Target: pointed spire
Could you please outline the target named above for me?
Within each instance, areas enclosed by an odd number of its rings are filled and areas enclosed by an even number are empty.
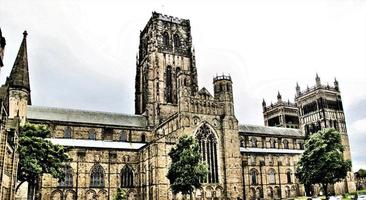
[[[337,91],[339,90],[339,84],[336,78],[335,78],[334,82],[334,86]]]
[[[4,50],[6,44],[6,40],[5,39],[2,35],[2,32],[0,27],[0,68],[3,67]]]
[[[296,83],[296,95],[300,95],[301,91],[300,92],[300,87],[297,81]]]
[[[264,112],[266,109],[266,103],[263,97],[262,106]]]
[[[317,88],[318,87],[321,86],[320,76],[319,78],[318,73],[316,73],[316,79],[315,77],[316,83]]]
[[[278,90],[277,98],[278,102],[282,102],[282,97],[279,91]]]
[[[23,33],[23,40],[20,47],[13,67],[10,74],[8,81],[8,83],[10,87],[26,89],[28,91],[30,91],[29,76],[28,66],[27,47],[26,39],[28,34],[25,30]]]

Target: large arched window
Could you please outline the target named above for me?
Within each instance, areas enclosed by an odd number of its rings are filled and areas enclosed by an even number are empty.
[[[254,169],[252,169],[250,173],[251,179],[251,184],[253,185],[257,185],[258,183],[258,171]]]
[[[287,179],[287,183],[292,183],[291,172],[291,171],[289,168],[286,172]]]
[[[96,138],[96,134],[94,129],[90,129],[88,132],[88,139],[95,140]]]
[[[66,127],[64,131],[64,138],[71,138],[72,137],[71,133],[72,135],[72,129],[70,127]]]
[[[125,165],[122,170],[121,173],[121,187],[124,188],[129,187],[133,187],[133,171],[131,167],[127,165]]]
[[[163,35],[163,45],[165,46],[169,46],[169,34],[166,32],[164,32]]]
[[[275,170],[274,169],[270,169],[268,172],[268,183],[271,184],[275,184],[276,183],[275,178]]]
[[[173,39],[174,42],[174,46],[175,48],[179,48],[181,44],[180,42],[180,38],[179,38],[178,34],[174,34]]]
[[[65,175],[64,180],[60,182],[60,186],[65,187],[72,187],[73,185],[73,175],[72,168],[69,166],[68,165],[65,169]]]
[[[217,151],[217,141],[215,135],[207,124],[203,124],[198,130],[196,136],[199,146],[202,158],[202,160],[206,162],[208,167],[208,174],[207,178],[202,182],[213,183],[218,183],[218,172]]]
[[[99,164],[97,164],[93,166],[91,170],[90,185],[92,187],[104,187],[104,171],[103,167]]]
[[[166,99],[167,103],[173,103],[173,94],[172,77],[172,68],[171,66],[167,66],[166,71],[166,89],[165,87],[166,95]]]

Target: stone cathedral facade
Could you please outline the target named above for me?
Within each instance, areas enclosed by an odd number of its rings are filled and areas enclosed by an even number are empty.
[[[61,182],[45,174],[40,181],[39,199],[72,200],[74,199],[93,200],[113,199],[118,188],[123,188],[127,193],[128,199],[173,199],[166,176],[170,162],[168,154],[181,135],[190,135],[196,138],[200,146],[202,158],[207,164],[209,172],[201,188],[196,189],[193,195],[195,199],[292,199],[297,196],[304,195],[304,187],[299,183],[294,174],[297,162],[303,152],[304,140],[308,134],[325,127],[333,127],[340,130],[346,150],[345,157],[350,159],[348,140],[338,83],[332,87],[319,84],[303,92],[296,88],[296,103],[283,102],[279,93],[278,102],[269,106],[263,101],[263,112],[266,126],[240,124],[235,116],[233,97],[234,93],[233,82],[230,76],[216,76],[213,80],[213,95],[205,88],[199,88],[194,49],[192,47],[191,29],[189,20],[172,17],[154,12],[140,35],[139,53],[136,62],[135,101],[135,115],[128,114],[36,106],[32,106],[29,79],[26,42],[26,32],[12,71],[6,82],[1,88],[2,111],[0,152],[1,186],[0,192],[2,199],[14,199],[17,159],[14,149],[16,149],[18,125],[27,121],[32,123],[47,124],[52,130],[51,142],[68,147],[72,160],[67,167],[65,180]],[[346,181],[334,187],[335,192],[340,193],[354,190],[351,175]],[[4,47],[0,52],[2,62]]]

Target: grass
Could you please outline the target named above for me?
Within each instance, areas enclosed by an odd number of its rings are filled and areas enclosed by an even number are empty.
[[[356,193],[357,192],[352,192],[354,193],[348,193],[343,196],[345,197],[342,197],[342,200],[352,200],[352,198]],[[298,197],[294,199],[297,200],[308,200],[306,199],[310,197]],[[366,189],[362,189],[364,190],[358,190],[357,193],[364,193],[366,194]],[[321,199],[325,199],[325,196],[320,196]]]

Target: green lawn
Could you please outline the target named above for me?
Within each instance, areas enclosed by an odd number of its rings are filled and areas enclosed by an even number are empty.
[[[342,200],[352,200],[352,198],[350,198],[356,194],[354,193],[349,193],[351,194],[346,194],[345,197],[342,198]],[[307,200],[308,197],[298,197],[296,198],[294,199],[296,200]],[[357,193],[366,193],[366,189],[362,190],[357,191]],[[321,199],[325,199],[325,196],[320,196]]]

